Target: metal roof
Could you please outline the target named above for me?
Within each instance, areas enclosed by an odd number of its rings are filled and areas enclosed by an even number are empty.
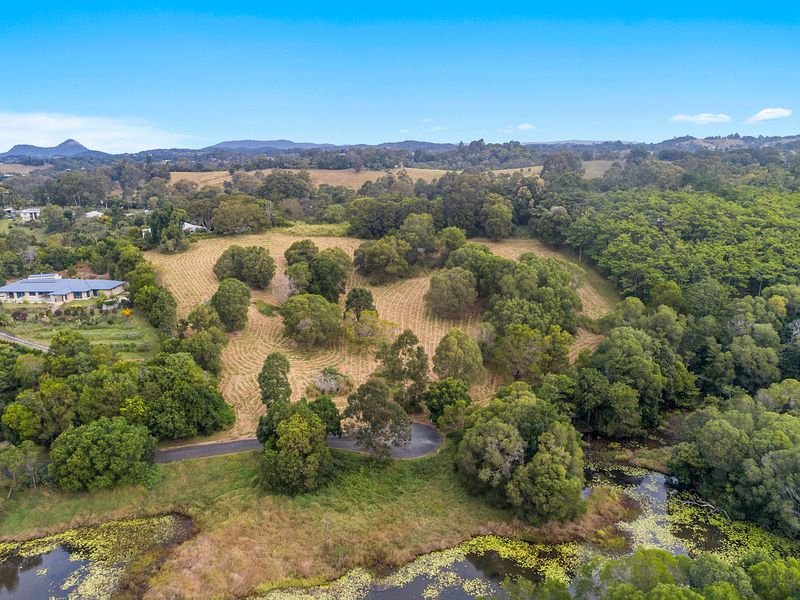
[[[63,295],[75,292],[86,292],[95,290],[100,291],[110,290],[119,286],[124,285],[125,281],[111,280],[58,279],[31,278],[19,281],[0,287],[0,292],[23,292],[46,293],[52,295]]]

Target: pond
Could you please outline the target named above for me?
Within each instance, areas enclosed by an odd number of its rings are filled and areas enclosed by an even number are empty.
[[[493,536],[481,536],[445,550],[429,553],[382,576],[358,568],[329,584],[315,588],[274,590],[257,598],[268,600],[396,600],[414,598],[449,600],[471,600],[479,598],[509,598],[508,587],[516,581],[533,582],[556,580],[568,583],[577,567],[601,553],[597,548],[584,544],[541,545]],[[94,527],[77,529],[25,542],[0,544],[0,598],[34,598],[101,599],[114,597],[124,582],[129,566],[149,551],[182,542],[192,533],[189,519],[175,515],[110,522]],[[694,555],[710,552],[730,561],[753,548],[763,548],[782,555],[797,554],[797,544],[747,523],[730,521],[701,504],[696,497],[672,489],[664,475],[643,469],[599,462],[591,454],[588,461],[586,495],[598,486],[615,487],[636,499],[641,509],[636,519],[616,525],[630,540],[630,549],[644,546],[660,548],[678,554]]]
[[[181,542],[192,532],[190,519],[176,515],[163,515],[156,517],[109,522],[95,527],[77,528],[54,535],[23,542],[0,543],[0,600],[7,598],[29,598],[98,599],[111,598],[117,592],[129,566],[134,560],[151,550]]]
[[[356,569],[330,584],[310,589],[281,589],[259,596],[259,600],[339,599],[354,600],[396,600],[412,598],[431,600],[473,600],[479,598],[509,598],[508,588],[518,579],[536,582],[553,579],[567,583],[579,565],[602,553],[596,547],[574,543],[548,546],[484,535],[446,550],[425,555],[385,576],[379,576],[362,569]],[[637,501],[642,511],[632,522],[617,523],[617,527],[626,534],[630,542],[629,550],[639,547],[655,547],[677,554],[695,555],[710,552],[730,561],[753,548],[761,547],[784,555],[795,554],[798,548],[794,542],[765,531],[750,523],[729,521],[690,495],[670,487],[666,476],[652,471],[588,460],[586,494],[599,485],[620,488]]]

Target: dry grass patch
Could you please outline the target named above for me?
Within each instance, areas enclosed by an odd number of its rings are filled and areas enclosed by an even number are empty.
[[[520,168],[498,169],[490,171],[496,175],[501,175],[506,174],[510,175],[514,174],[519,173],[527,177],[533,175],[540,175],[542,168],[541,164],[536,166],[524,167]]]
[[[589,179],[598,178],[602,177],[605,173],[612,165],[616,161],[612,160],[593,160],[591,161],[583,161],[584,173],[584,178]]]
[[[4,163],[0,165],[0,173],[6,173],[20,175],[26,175],[37,169],[46,169],[51,165],[41,165],[37,166],[33,165],[28,165],[13,163]]]
[[[318,186],[324,184],[335,186],[342,186],[357,190],[365,183],[369,181],[374,181],[390,172],[396,174],[404,170],[412,180],[422,179],[429,182],[439,178],[447,172],[446,170],[436,169],[406,168],[407,169],[371,170],[356,171],[352,169],[341,169],[337,170],[319,169],[305,169],[310,173],[313,183]],[[232,180],[228,171],[193,172],[176,172],[170,173],[170,181],[174,182],[182,180],[187,180],[195,183],[199,186],[221,186],[224,182]],[[298,172],[302,169],[287,169],[289,171]]]

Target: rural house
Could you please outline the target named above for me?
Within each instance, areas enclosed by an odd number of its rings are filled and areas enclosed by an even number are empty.
[[[182,231],[191,235],[196,232],[200,232],[207,231],[207,228],[203,226],[194,224],[187,222],[182,222]]]
[[[19,210],[16,214],[23,222],[31,222],[36,221],[40,218],[41,208],[27,208]]]
[[[62,279],[59,274],[34,274],[25,279],[0,287],[0,303],[47,303],[57,305],[76,300],[98,297],[101,293],[109,297],[117,296],[123,293],[125,282],[116,280],[76,279]]]

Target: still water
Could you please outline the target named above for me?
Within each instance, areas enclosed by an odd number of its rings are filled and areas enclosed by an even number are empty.
[[[376,576],[359,568],[328,585],[306,590],[291,589],[272,591],[258,600],[293,600],[304,599],[327,600],[397,600],[415,598],[434,600],[474,600],[480,598],[509,599],[506,587],[521,579],[537,583],[549,578],[567,582],[580,565],[603,552],[586,544],[538,545],[488,536],[471,540],[454,548],[425,555],[385,576]],[[756,546],[786,554],[797,552],[797,546],[791,541],[769,533],[749,523],[731,522],[710,510],[698,507],[694,498],[670,487],[668,478],[657,472],[611,464],[589,463],[586,473],[586,497],[597,486],[611,486],[622,490],[636,500],[641,510],[635,520],[616,524],[630,540],[628,551],[640,547],[655,547],[677,554],[695,555],[709,551],[731,560]]]
[[[385,575],[377,575],[363,569],[356,569],[330,584],[316,588],[276,590],[260,597],[267,600],[293,600],[311,598],[318,600],[401,600],[412,598],[448,600],[473,600],[479,598],[509,598],[505,586],[516,580],[539,582],[549,578],[567,582],[578,566],[599,554],[599,550],[584,544],[539,545],[491,536],[471,539],[453,548],[420,556],[416,560]],[[112,598],[133,558],[154,547],[178,543],[187,537],[191,527],[187,519],[171,515],[106,523],[97,527],[71,530],[62,534],[18,544],[0,545],[0,598],[34,598],[97,599]],[[768,533],[751,524],[729,521],[695,504],[692,498],[672,489],[665,475],[641,469],[591,462],[586,474],[586,496],[597,486],[611,486],[623,490],[638,502],[642,512],[633,521],[616,524],[630,540],[630,549],[643,546],[660,548],[676,554],[714,553],[731,559],[753,547],[762,547],[784,553],[796,551],[794,543]]]
[[[131,561],[146,551],[180,542],[191,533],[191,524],[188,519],[175,515],[164,515],[156,517],[109,522],[95,527],[74,529],[55,535],[19,543],[0,544],[0,599],[97,599],[112,598],[119,586]]]

